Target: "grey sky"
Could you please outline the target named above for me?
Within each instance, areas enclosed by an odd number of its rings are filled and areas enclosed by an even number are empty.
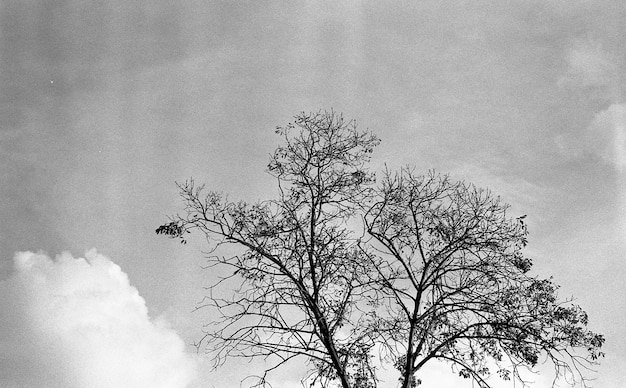
[[[249,200],[272,195],[272,182],[263,172],[269,155],[279,140],[272,131],[300,111],[333,108],[377,133],[383,139],[374,160],[374,168],[411,164],[424,171],[433,167],[492,189],[513,205],[513,211],[528,215],[531,235],[530,249],[538,276],[554,276],[564,296],[574,295],[590,314],[592,327],[607,335],[607,357],[595,386],[607,388],[626,386],[621,367],[626,361],[626,289],[624,285],[626,245],[626,44],[626,4],[622,1],[528,1],[312,2],[138,1],[0,1],[0,280],[11,276],[14,251],[43,249],[52,255],[68,249],[78,256],[93,246],[120,266],[145,299],[152,316],[165,314],[187,343],[196,337],[201,316],[189,314],[210,274],[199,270],[201,244],[182,246],[154,235],[154,229],[180,207],[174,183],[192,176],[211,187]]]

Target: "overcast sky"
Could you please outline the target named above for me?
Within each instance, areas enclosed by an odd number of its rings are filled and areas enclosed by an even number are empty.
[[[0,385],[10,387],[38,386],[91,387],[236,387],[246,365],[228,365],[214,374],[188,344],[199,338],[201,323],[210,318],[191,311],[214,274],[201,270],[203,245],[196,242],[183,246],[154,234],[154,229],[181,208],[174,182],[191,177],[235,198],[254,200],[272,195],[272,181],[264,172],[269,154],[279,142],[272,129],[288,122],[297,112],[333,108],[378,134],[382,141],[374,156],[373,167],[413,165],[421,172],[433,168],[491,189],[513,205],[514,214],[528,214],[531,235],[528,252],[535,260],[534,273],[561,284],[561,297],[576,296],[580,305],[589,312],[591,328],[606,335],[606,357],[597,375],[596,388],[626,387],[623,367],[626,363],[626,160],[626,1],[455,1],[359,2],[169,1],[4,0],[0,2],[0,148]],[[281,387],[293,387],[298,378],[293,371],[278,375]],[[441,388],[461,385],[441,379]],[[383,387],[394,387],[395,376]],[[538,388],[548,384],[538,377]]]

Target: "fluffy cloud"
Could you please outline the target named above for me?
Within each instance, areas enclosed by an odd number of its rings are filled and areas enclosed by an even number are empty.
[[[74,258],[67,252],[53,259],[41,253],[23,252],[16,254],[14,259],[15,273],[11,278],[0,283],[0,349],[0,385],[6,387],[131,388],[155,387],[172,388],[188,387],[196,375],[196,362],[185,350],[185,345],[178,335],[161,320],[151,320],[144,300],[130,284],[127,275],[109,259],[92,250],[86,253],[86,258]]]

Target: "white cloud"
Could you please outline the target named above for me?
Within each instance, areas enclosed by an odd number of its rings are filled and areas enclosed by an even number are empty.
[[[9,279],[0,283],[0,349],[0,385],[4,387],[133,388],[153,387],[174,388],[188,387],[196,376],[196,361],[186,352],[183,340],[161,320],[151,320],[144,300],[129,282],[127,275],[109,259],[92,250],[86,253],[86,258],[74,258],[67,252],[53,259],[41,253],[19,252],[14,257],[15,274]]]
[[[613,104],[605,110],[597,114],[588,129],[588,143],[594,152],[603,159],[606,163],[615,167],[618,171],[622,171],[626,165],[626,104]]]
[[[566,73],[559,81],[559,85],[563,86],[568,85],[568,86],[588,88],[588,87],[607,88],[612,92],[611,88],[615,85],[616,77],[618,73],[616,64],[611,55],[605,51],[600,43],[593,41],[586,40],[577,42],[568,50],[567,57],[568,69]]]
[[[626,104],[620,103],[615,103],[596,114],[583,132],[575,136],[569,136],[559,135],[554,138],[554,142],[557,149],[562,156],[573,158],[577,158],[583,155],[592,155],[603,162],[607,165],[619,172],[623,172],[626,166]]]
[[[528,180],[519,175],[509,174],[505,171],[492,167],[502,163],[493,163],[493,166],[489,166],[467,163],[462,164],[458,164],[450,170],[452,177],[459,180],[464,179],[469,183],[473,183],[480,188],[489,189],[494,196],[500,196],[503,201],[511,205],[511,211],[508,216],[522,215],[526,213],[530,210],[534,210],[537,214],[529,218],[541,217],[541,215],[546,209],[543,208],[543,199],[553,196],[557,193],[554,190],[544,186],[539,185]]]
[[[619,171],[623,171],[626,161],[626,104],[623,103],[619,67],[615,56],[605,50],[599,42],[585,40],[576,42],[567,54],[568,69],[566,73],[559,81],[559,85],[585,89],[592,88],[611,103],[606,109],[596,114],[594,118],[583,133],[573,137],[559,135],[554,139],[556,147],[561,155],[578,157],[582,154],[592,154],[600,158],[607,164],[612,166]]]

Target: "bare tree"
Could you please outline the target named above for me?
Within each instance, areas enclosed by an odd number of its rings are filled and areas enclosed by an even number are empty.
[[[377,188],[373,174],[366,168],[371,152],[380,141],[371,133],[358,131],[354,123],[331,111],[297,115],[295,121],[275,131],[284,141],[271,156],[267,171],[277,180],[277,198],[256,203],[234,202],[216,192],[206,192],[192,180],[179,185],[186,210],[158,228],[155,232],[184,240],[187,233],[197,231],[205,236],[209,247],[208,263],[227,275],[211,285],[200,308],[211,308],[216,319],[205,326],[205,336],[196,344],[211,353],[216,367],[233,357],[265,359],[267,365],[253,385],[266,386],[271,372],[298,357],[307,360],[310,370],[304,381],[313,386],[352,388],[373,388],[377,386],[376,364],[392,363],[399,371],[401,388],[419,386],[418,372],[428,363],[437,360],[449,362],[457,374],[474,380],[482,388],[489,387],[489,374],[524,382],[520,369],[533,367],[544,358],[553,364],[558,377],[587,384],[586,371],[600,356],[604,337],[586,329],[587,315],[570,300],[558,300],[556,285],[549,279],[530,277],[531,260],[521,253],[528,240],[524,217],[508,218],[507,206],[488,192],[433,172],[422,177],[405,168],[396,174],[386,172]]]
[[[266,385],[268,373],[297,357],[305,357],[311,365],[309,381],[326,386],[332,381],[338,381],[342,387],[367,387],[374,379],[368,351],[371,346],[367,336],[360,328],[358,306],[363,297],[370,271],[348,225],[356,215],[357,203],[368,200],[374,176],[365,169],[370,154],[379,141],[373,134],[357,131],[356,124],[331,111],[297,115],[293,123],[277,128],[276,133],[283,137],[284,144],[276,149],[268,166],[268,172],[276,178],[279,198],[255,203],[231,202],[216,192],[205,193],[191,181],[179,185],[181,195],[186,205],[185,213],[157,229],[157,233],[183,238],[185,233],[196,230],[205,234],[212,253],[208,258],[211,266],[231,267],[230,274],[210,287],[204,306],[216,309],[221,318],[210,323],[200,344],[204,344],[213,355],[216,365],[221,365],[228,357],[263,358],[272,363],[257,380],[259,386]],[[244,249],[239,255],[219,256],[215,250],[227,243]],[[216,287],[237,281],[230,298],[215,296]]]
[[[570,300],[560,301],[557,297],[557,286],[549,279],[541,279],[528,276],[532,261],[521,253],[527,242],[527,230],[523,216],[511,220],[506,213],[508,206],[486,191],[433,172],[421,177],[406,167],[396,174],[387,173],[383,179],[375,203],[369,208],[365,220],[367,231],[372,238],[366,251],[378,274],[381,312],[375,322],[388,355],[401,373],[401,387],[406,388],[420,385],[416,373],[431,360],[446,361],[461,376],[472,379],[482,388],[491,386],[486,378],[494,373],[506,380],[513,379],[524,382],[519,368],[533,367],[543,358],[553,364],[557,376],[573,384],[577,379],[586,387],[585,371],[603,354],[599,350],[604,341],[603,337],[586,329],[588,320],[585,312]]]

